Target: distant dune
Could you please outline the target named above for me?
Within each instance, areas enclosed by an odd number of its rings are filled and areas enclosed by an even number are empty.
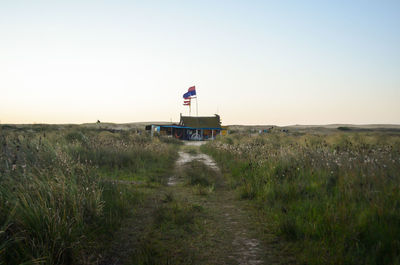
[[[355,124],[328,124],[326,125],[292,125],[286,126],[264,125],[229,125],[230,130],[240,131],[255,130],[261,130],[273,128],[273,130],[284,130],[300,132],[323,133],[329,133],[340,130],[341,131],[377,131],[396,132],[400,132],[400,125],[396,124],[365,124],[361,125]]]
[[[230,130],[240,131],[253,130],[261,130],[273,128],[276,130],[284,130],[304,132],[323,131],[343,130],[344,131],[371,131],[369,130],[378,131],[400,131],[400,124],[337,124],[315,125],[300,125],[300,124],[284,126],[268,125],[243,125],[235,124],[233,125],[227,125]],[[94,123],[72,124],[2,124],[1,126],[12,126],[17,128],[21,128],[29,126],[58,126],[62,127],[67,126],[82,126],[88,128],[97,128],[117,130],[130,130],[132,129],[143,130],[146,125],[155,124],[164,125],[168,125],[179,122],[152,121],[146,122],[117,123],[107,122]]]
[[[348,127],[355,128],[374,129],[378,128],[395,129],[400,129],[400,124],[328,124],[326,125],[296,125],[284,126],[282,127],[301,128],[319,127],[324,128],[331,128]]]

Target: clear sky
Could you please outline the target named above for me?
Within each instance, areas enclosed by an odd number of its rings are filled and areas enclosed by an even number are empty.
[[[199,103],[199,115],[221,114],[223,124],[273,124],[277,125],[347,123],[365,124],[374,123],[400,123],[400,1],[347,1],[249,1],[170,1],[74,0],[62,1],[0,0],[0,123],[77,123],[101,121],[118,122],[153,121],[178,121],[180,113],[188,114],[188,108],[182,105],[182,95],[191,85],[196,85]]]

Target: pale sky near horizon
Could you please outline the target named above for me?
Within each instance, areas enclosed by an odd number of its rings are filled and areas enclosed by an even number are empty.
[[[120,123],[142,121],[178,121],[179,113],[188,114],[188,108],[183,105],[182,94],[194,84],[198,91],[199,115],[221,114],[223,124],[274,124],[278,125],[347,123],[360,124],[400,124],[400,1],[208,1],[125,1],[119,0],[87,1],[83,0],[57,1],[0,0],[0,123],[79,123],[99,121]]]

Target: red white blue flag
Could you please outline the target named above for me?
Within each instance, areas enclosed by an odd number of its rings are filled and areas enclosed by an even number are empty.
[[[187,91],[184,95],[183,93],[183,98],[186,99],[191,98],[191,97],[196,95],[196,91],[195,86],[193,86],[189,88],[188,91],[188,93]]]

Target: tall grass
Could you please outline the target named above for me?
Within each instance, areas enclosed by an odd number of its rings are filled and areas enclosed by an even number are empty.
[[[77,127],[43,126],[34,126],[27,128],[9,126],[0,128],[0,264],[38,263],[43,264],[70,264],[95,263],[96,257],[88,262],[87,253],[93,254],[105,238],[110,239],[113,229],[117,228],[123,218],[132,212],[133,206],[140,201],[142,195],[134,187],[116,183],[107,180],[121,177],[146,179],[153,174],[166,174],[171,168],[176,155],[173,145],[128,132],[113,133]]]
[[[253,200],[266,219],[266,224],[297,246],[299,262],[305,264],[400,264],[400,135],[384,133],[338,133],[329,135],[290,135],[272,134],[254,137],[235,135],[210,143],[202,148],[215,158],[229,174],[232,187],[236,188],[243,199]]]
[[[197,204],[189,203],[188,201],[176,199],[172,194],[166,194],[165,198],[161,201],[155,202],[157,203],[153,221],[148,223],[144,233],[140,239],[140,244],[135,250],[135,254],[132,256],[130,264],[146,265],[159,264],[198,264],[196,247],[193,242],[202,236],[204,223],[205,212],[203,207]]]

